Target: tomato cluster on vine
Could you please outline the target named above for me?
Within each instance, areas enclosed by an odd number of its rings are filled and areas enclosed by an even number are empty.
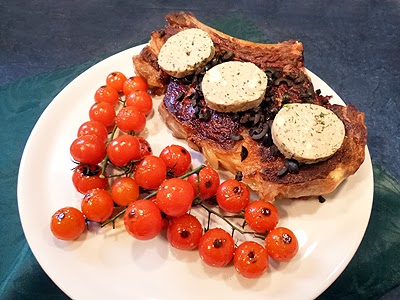
[[[271,203],[262,200],[250,201],[250,190],[245,183],[236,179],[229,179],[221,182],[218,172],[211,167],[202,165],[192,170],[192,159],[189,151],[180,145],[168,145],[157,155],[153,154],[151,146],[147,140],[139,135],[145,129],[147,118],[153,110],[152,96],[147,92],[147,83],[140,76],[126,77],[122,72],[111,72],[106,79],[106,84],[95,91],[94,98],[95,102],[89,109],[89,119],[78,128],[77,137],[71,144],[70,153],[73,160],[77,164],[72,173],[72,181],[76,190],[83,195],[80,210],[68,206],[57,211],[51,218],[50,228],[55,237],[62,240],[75,240],[85,231],[87,222],[98,222],[103,227],[110,223],[114,225],[117,218],[122,217],[127,232],[136,239],[147,240],[154,238],[165,228],[168,242],[175,248],[182,250],[198,249],[200,257],[205,264],[215,267],[224,267],[232,261],[237,272],[246,278],[256,278],[265,273],[269,264],[269,257],[280,262],[292,260],[298,250],[298,241],[293,232],[283,227],[278,227],[279,215],[277,208]],[[213,214],[231,228],[231,232],[219,227],[210,228],[210,219]],[[264,240],[263,244],[253,241],[238,242],[234,240],[234,232]],[[202,224],[201,220],[190,212],[195,207],[203,209],[208,213],[207,225]],[[238,218],[245,221],[242,225],[235,223],[231,218]]]

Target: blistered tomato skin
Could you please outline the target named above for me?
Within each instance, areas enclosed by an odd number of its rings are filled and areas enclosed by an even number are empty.
[[[138,90],[133,92],[126,96],[126,106],[132,106],[136,108],[143,113],[143,114],[148,115],[150,114],[153,108],[153,102],[151,96],[145,91]]]
[[[244,215],[246,221],[250,228],[256,232],[260,233],[264,233],[276,227],[279,221],[279,215],[278,211],[275,206],[271,203],[266,201],[261,200],[257,200],[252,202],[246,207]]]
[[[109,103],[105,102],[101,102],[93,104],[89,111],[89,116],[91,121],[92,120],[97,121],[108,127],[113,125],[115,120],[116,114],[114,107],[114,106]]]
[[[104,142],[106,142],[108,136],[108,132],[106,127],[101,123],[97,121],[87,121],[80,126],[78,130],[77,137],[79,137],[83,135],[94,135],[98,137]]]
[[[196,197],[198,195],[201,200],[211,199],[216,194],[218,187],[220,183],[220,179],[218,174],[212,167],[206,166],[200,170],[199,174],[193,174],[188,177],[188,181],[192,184]]]
[[[111,87],[115,89],[118,93],[121,93],[123,90],[123,85],[126,80],[128,79],[126,77],[123,73],[116,71],[109,74],[106,79],[106,84]]]
[[[190,183],[184,179],[176,178],[172,178],[166,180],[159,186],[157,194],[157,203],[161,211],[163,211],[166,215],[174,217],[178,217],[186,214],[191,207],[194,198],[194,194],[193,189]]]
[[[145,127],[146,123],[146,119],[145,115],[136,108],[131,106],[126,106],[119,111],[115,119],[115,122],[119,129],[126,133],[134,132],[137,134],[141,132]]]
[[[224,230],[220,228],[214,228],[207,231],[200,239],[198,247],[200,256],[204,263],[210,266],[215,267],[223,267],[227,265],[232,259],[234,255],[234,242],[232,237],[229,233]]]
[[[90,190],[95,188],[106,189],[108,182],[107,178],[102,178],[100,177],[102,169],[99,165],[80,165],[75,168],[72,177],[73,184],[77,191],[83,194],[87,193]]]
[[[107,149],[107,154],[109,159],[114,165],[119,166],[123,166],[127,165],[131,161],[140,159],[140,146],[139,142],[135,136],[125,134],[118,137],[113,140],[108,144]]]
[[[130,204],[132,202],[138,199],[139,195],[139,187],[135,180],[129,177],[121,177],[116,180],[112,185],[111,190],[111,195],[115,203],[119,205],[120,206],[126,206]]]
[[[138,163],[134,174],[134,178],[140,187],[150,190],[157,189],[161,183],[166,179],[167,170],[165,164],[159,157],[152,155],[147,155],[142,161]]]
[[[74,140],[70,147],[70,151],[71,155],[74,160],[83,164],[95,165],[101,162],[104,158],[106,153],[105,149],[105,143],[101,139],[94,135],[83,135]]]
[[[81,205],[82,211],[88,220],[95,222],[103,222],[110,218],[114,208],[114,203],[110,193],[103,189],[93,189],[86,193],[82,201]]]
[[[203,229],[201,224],[198,219],[194,216],[189,214],[184,215],[173,219],[169,225],[167,231],[167,238],[171,245],[175,248],[182,250],[192,250],[196,248],[202,235]]]
[[[109,86],[105,85],[97,89],[94,96],[95,102],[106,102],[114,106],[118,103],[119,99],[119,96],[117,91],[113,88]]]
[[[126,95],[128,95],[138,90],[146,91],[148,90],[148,86],[147,83],[144,78],[143,78],[139,76],[134,76],[129,78],[124,82],[123,87],[123,93]]]
[[[284,262],[289,261],[295,257],[298,251],[299,247],[297,238],[293,232],[289,229],[284,227],[277,227],[269,232],[265,240],[266,249],[270,257],[276,261],[280,262]]]
[[[151,239],[155,237],[160,233],[163,226],[163,222],[160,210],[152,201],[146,200],[138,200],[131,203],[128,207],[124,215],[124,221],[125,227],[129,234],[135,238],[141,240],[147,240]]]
[[[61,209],[54,213],[51,219],[50,228],[52,232],[55,237],[61,240],[74,240],[78,238],[84,231],[86,227],[86,222],[82,212],[77,209],[73,207],[66,207]]]
[[[183,175],[189,171],[191,164],[191,156],[189,152],[184,147],[177,145],[171,145],[166,147],[162,150],[159,157],[163,160],[167,167],[168,172],[177,177]]]
[[[234,266],[237,272],[244,277],[249,278],[257,278],[265,273],[269,265],[268,256],[267,252],[264,247],[257,243],[253,241],[245,241],[236,248],[234,256]]]
[[[228,179],[221,184],[218,188],[216,195],[217,202],[220,207],[227,212],[233,213],[237,213],[242,211],[248,205],[250,198],[250,192],[248,187],[244,183],[239,181],[235,179]]]

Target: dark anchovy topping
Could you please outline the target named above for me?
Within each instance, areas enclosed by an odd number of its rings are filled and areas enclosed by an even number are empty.
[[[246,159],[248,155],[248,152],[247,147],[246,149],[243,145],[241,148],[241,162]]]
[[[235,177],[236,180],[238,181],[242,181],[243,177],[243,175],[241,171],[237,171]]]

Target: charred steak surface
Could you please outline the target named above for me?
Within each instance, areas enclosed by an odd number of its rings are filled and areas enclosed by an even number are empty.
[[[153,32],[150,44],[143,49],[141,53],[133,58],[136,71],[147,79],[150,86],[157,92],[165,92],[164,100],[159,107],[159,112],[175,137],[186,139],[190,147],[203,152],[209,164],[214,167],[222,166],[234,174],[241,172],[244,181],[264,199],[271,200],[278,198],[294,198],[323,195],[332,191],[346,178],[356,172],[364,160],[367,132],[364,122],[364,115],[351,105],[343,106],[329,104],[330,96],[322,96],[319,90],[315,91],[304,67],[302,44],[296,41],[290,41],[277,44],[261,44],[245,41],[228,36],[199,22],[193,15],[186,13],[175,13],[167,16],[168,25],[164,29]],[[271,137],[271,124],[277,112],[285,103],[311,103],[323,106],[333,111],[344,122],[346,134],[341,148],[328,160],[313,164],[299,164],[295,161],[286,159],[280,154]],[[253,109],[235,113],[223,113],[210,109],[206,105],[201,88],[201,82],[206,70],[218,64],[229,60],[247,61],[255,64],[267,73],[269,80],[264,99],[260,105]],[[207,32],[213,40],[216,52],[214,58],[203,68],[197,70],[195,74],[181,79],[172,78],[164,73],[157,64],[157,54],[169,36],[188,28],[199,28]]]

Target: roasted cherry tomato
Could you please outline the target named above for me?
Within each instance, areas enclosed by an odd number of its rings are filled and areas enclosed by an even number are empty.
[[[270,230],[271,230],[277,226],[279,219],[279,215],[278,211],[275,206],[271,203],[266,201],[261,200],[257,200],[250,203],[246,207],[244,216],[246,221],[250,228],[256,232],[261,233],[265,233]]]
[[[189,182],[183,179],[177,178],[172,178],[166,180],[162,182],[158,189],[157,196],[157,202],[158,206],[166,215],[174,217],[178,217],[186,214],[191,207],[194,196],[193,188]]]
[[[269,265],[268,256],[267,252],[264,247],[257,243],[253,241],[245,241],[235,250],[234,257],[234,266],[238,273],[247,278],[255,278],[259,277],[265,273]]]
[[[81,211],[73,207],[67,207],[60,209],[54,213],[51,219],[50,228],[54,236],[59,239],[64,240],[73,240],[78,238],[82,234],[86,227],[85,219]]]
[[[74,160],[83,164],[95,165],[99,163],[104,159],[106,152],[105,143],[101,139],[94,135],[83,135],[74,140],[70,147],[70,153]]]
[[[216,199],[220,207],[227,212],[233,213],[237,213],[242,211],[248,205],[250,198],[250,192],[248,187],[244,183],[239,181],[235,179],[229,179],[225,181],[218,187],[216,195]]]
[[[138,91],[134,91],[126,96],[126,106],[130,106],[134,107],[144,114],[146,115],[150,114],[153,108],[153,102],[152,98],[149,93],[143,90],[136,90]]]
[[[114,106],[118,103],[119,99],[119,96],[117,90],[116,90],[112,87],[105,85],[97,89],[94,96],[95,102],[106,102]]]
[[[90,190],[96,188],[104,189],[107,187],[108,181],[106,177],[100,177],[102,170],[99,165],[78,165],[74,170],[72,177],[73,184],[77,191],[83,194],[87,193]]]
[[[145,139],[143,137],[137,136],[136,136],[139,142],[140,146],[140,157],[141,159],[144,158],[144,157],[152,154],[152,149],[149,142]]]
[[[200,170],[199,175],[193,174],[188,177],[188,181],[192,184],[195,194],[195,195],[199,195],[199,199],[203,200],[212,198],[216,194],[218,187],[220,183],[220,179],[218,173],[212,168],[207,166]]]
[[[77,136],[79,137],[83,135],[95,135],[100,138],[103,142],[106,142],[108,135],[108,133],[107,129],[105,125],[97,121],[87,121],[80,126],[78,130]]]
[[[128,133],[132,132],[136,133],[140,133],[145,127],[146,123],[146,119],[145,115],[136,108],[134,107],[128,106],[123,108],[118,112],[118,113],[115,119],[115,122],[118,128],[124,132]]]
[[[141,161],[137,164],[135,172],[134,177],[139,186],[145,189],[151,190],[155,189],[165,180],[167,171],[165,164],[159,157],[152,155],[148,155]]]
[[[142,77],[138,76],[134,76],[129,78],[124,82],[123,87],[123,93],[126,95],[128,95],[138,90],[146,91],[148,90],[148,86],[146,82]]]
[[[89,111],[89,116],[91,121],[92,120],[97,121],[103,124],[107,127],[111,126],[113,125],[115,120],[116,114],[114,107],[110,103],[104,102],[101,102],[93,104]]]
[[[270,230],[265,240],[266,248],[269,256],[276,261],[281,262],[288,261],[295,257],[298,251],[299,246],[298,241],[294,233],[290,229],[283,227],[277,227],[277,228]]]
[[[140,159],[140,146],[138,141],[136,137],[129,135],[125,134],[118,137],[113,140],[108,144],[107,149],[107,154],[109,159],[114,165],[119,166],[123,166],[127,165],[131,161]]]
[[[194,216],[189,214],[185,214],[181,216],[173,219],[168,227],[167,232],[167,238],[171,245],[175,248],[183,250],[192,250],[196,248],[202,235],[203,229],[201,224],[198,219]]]
[[[123,90],[123,85],[124,83],[127,79],[125,75],[122,73],[117,71],[109,74],[106,79],[106,84],[111,87],[115,89],[118,93],[121,93]]]
[[[132,202],[138,199],[139,195],[139,187],[135,180],[129,177],[121,177],[116,180],[112,185],[111,190],[111,195],[115,203],[121,206],[126,206],[130,204]]]
[[[131,203],[128,207],[124,215],[124,222],[126,229],[130,235],[137,239],[142,240],[147,240],[151,239],[155,237],[160,233],[163,226],[163,222],[160,210],[152,201],[144,200],[138,200]]]
[[[81,207],[83,213],[89,221],[98,222],[103,222],[110,218],[114,208],[114,203],[110,193],[103,189],[93,189],[86,193],[82,200]]]
[[[184,147],[177,145],[171,145],[164,148],[161,152],[159,156],[164,162],[167,167],[167,171],[172,175],[177,177],[182,175],[186,173],[190,169],[191,163],[191,156],[189,152]]]
[[[198,247],[199,253],[201,258],[207,265],[215,267],[223,267],[227,265],[232,259],[234,254],[234,242],[232,236],[226,231],[220,228],[213,228],[206,232],[200,239]]]

